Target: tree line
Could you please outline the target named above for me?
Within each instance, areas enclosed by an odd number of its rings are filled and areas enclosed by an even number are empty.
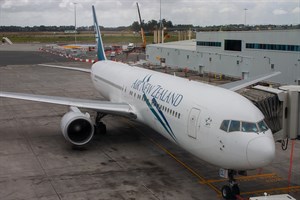
[[[23,27],[19,26],[0,26],[0,32],[63,32],[67,30],[75,30],[75,26],[69,25],[71,26],[49,26],[41,25],[39,26],[31,26],[33,27],[27,26]],[[101,30],[108,31],[133,31],[137,32],[140,31],[140,24],[136,21],[129,26],[111,27],[106,27],[100,26]],[[146,23],[143,22],[143,27],[145,31],[149,32],[160,26],[159,22],[155,20],[151,20]],[[83,26],[79,27],[76,27],[77,32],[78,31],[92,31],[94,30],[93,26]],[[164,19],[162,21],[164,27],[168,28],[172,28],[174,27],[172,22]]]
[[[173,25],[172,21],[167,21],[169,20],[162,19],[162,24],[166,29],[170,31],[175,30],[186,30],[190,29],[194,31],[239,31],[262,30],[275,30],[296,29],[300,29],[300,24],[296,25],[271,25],[273,24],[265,25],[251,25],[237,24],[223,25],[201,26],[194,26],[191,24],[183,24]],[[39,26],[31,26],[33,27],[27,26],[23,27],[19,26],[0,26],[0,32],[62,32],[66,31],[75,30],[74,26],[47,26],[41,25]],[[130,31],[139,32],[141,28],[139,22],[135,21],[129,26],[111,27],[106,27],[100,26],[101,30],[106,31]],[[151,32],[161,26],[159,21],[151,20],[145,23],[143,20],[142,25],[145,32]],[[75,29],[79,32],[84,31],[93,31],[95,27],[91,26],[82,26]]]
[[[168,28],[166,29],[174,28],[172,21],[167,21],[166,19],[162,19],[162,25],[161,24],[160,22],[155,20],[151,20],[146,23],[143,20],[142,22],[142,26],[145,32],[150,32],[162,26]],[[134,21],[130,27],[131,30],[136,32],[140,31],[141,27],[140,23],[138,21]]]

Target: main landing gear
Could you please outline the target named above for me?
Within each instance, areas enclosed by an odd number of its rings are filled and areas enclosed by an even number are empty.
[[[234,174],[235,176],[237,172],[233,170],[228,170],[229,185],[224,185],[221,190],[222,196],[223,198],[228,200],[231,199],[236,199],[236,195],[238,195],[240,194],[240,190],[238,185],[235,179],[234,178]]]
[[[95,119],[95,133],[98,134],[106,134],[106,125],[100,120],[105,116],[107,115],[99,112],[97,112],[97,115]]]

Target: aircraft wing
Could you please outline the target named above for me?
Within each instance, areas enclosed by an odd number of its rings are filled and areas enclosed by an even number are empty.
[[[218,86],[232,91],[235,91],[248,86],[256,83],[261,81],[272,77],[281,74],[281,72],[274,72],[266,74],[265,74],[253,77],[251,77],[247,79],[245,79],[238,81],[233,82],[221,85]]]
[[[40,66],[44,66],[46,67],[57,68],[71,70],[79,71],[89,73],[92,71],[89,69],[80,68],[74,67],[68,67],[55,65],[43,64],[37,64]]]
[[[125,103],[116,103],[108,101],[89,100],[83,99],[72,98],[64,97],[51,96],[41,95],[27,94],[23,93],[1,92],[0,90],[0,97],[4,97],[18,99],[33,101],[48,103],[61,105],[72,106],[89,109],[104,113],[109,114],[119,115],[131,118],[136,118],[136,115],[132,108],[129,104]]]

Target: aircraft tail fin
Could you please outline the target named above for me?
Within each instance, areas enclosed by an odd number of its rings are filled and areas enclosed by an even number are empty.
[[[97,21],[97,18],[94,6],[92,6],[93,15],[94,25],[95,35],[97,46],[97,56],[99,61],[104,60],[106,60],[105,52],[104,50],[103,43],[101,35],[100,28]]]

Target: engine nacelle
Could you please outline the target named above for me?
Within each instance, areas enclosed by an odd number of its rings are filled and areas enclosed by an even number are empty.
[[[87,112],[86,114],[82,113],[79,109],[75,107],[71,107],[71,111],[70,111],[64,115],[61,121],[61,129],[64,136],[66,140],[67,140],[73,144],[79,146],[87,144],[92,138],[94,134],[94,127],[92,122],[91,121],[90,116]]]

